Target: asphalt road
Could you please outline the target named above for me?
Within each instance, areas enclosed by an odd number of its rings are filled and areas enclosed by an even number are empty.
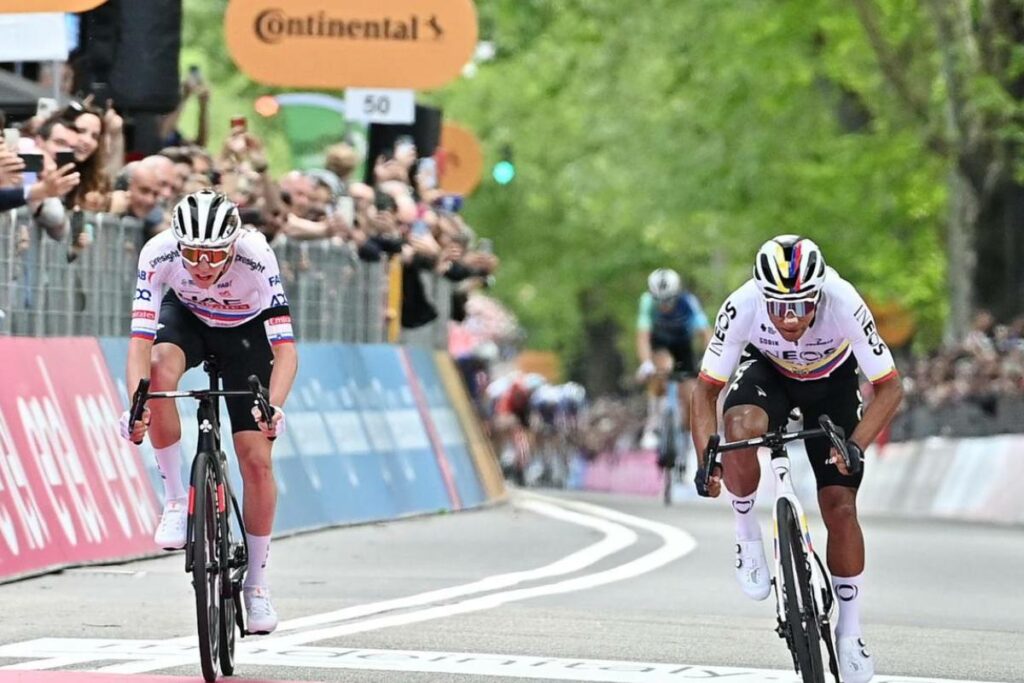
[[[252,681],[406,681],[410,682],[560,680],[641,682],[723,679],[733,681],[795,681],[783,642],[774,634],[774,604],[749,602],[733,583],[731,514],[723,501],[665,508],[657,500],[571,493],[544,498],[516,492],[510,503],[476,511],[325,531],[274,542],[271,561],[272,591],[283,625],[274,636],[241,640],[238,674]],[[1019,528],[872,519],[864,521],[869,556],[865,590],[865,637],[878,662],[877,683],[911,680],[1024,681],[1024,532]],[[42,681],[32,670],[64,672],[57,680],[77,681],[76,672],[132,673],[140,681],[172,676],[197,677],[192,590],[179,554],[117,566],[84,568],[0,586],[0,681]],[[825,531],[816,523],[812,531],[821,547]]]

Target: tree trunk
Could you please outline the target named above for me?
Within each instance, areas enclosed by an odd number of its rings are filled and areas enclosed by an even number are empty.
[[[608,315],[601,312],[603,308],[599,303],[605,298],[602,292],[590,288],[579,295],[580,309],[583,313],[583,334],[581,356],[583,363],[579,370],[579,376],[589,393],[596,396],[622,393],[621,380],[625,371],[625,363],[617,344],[621,329],[617,322]]]
[[[977,256],[974,248],[979,214],[977,198],[973,185],[955,168],[950,174],[950,212],[947,243],[948,276],[950,291],[950,314],[947,322],[946,341],[952,343],[963,338],[969,328],[972,309],[975,297],[974,286]]]

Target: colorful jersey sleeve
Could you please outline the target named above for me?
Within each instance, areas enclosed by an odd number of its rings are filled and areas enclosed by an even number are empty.
[[[879,335],[872,313],[862,298],[853,286],[844,280],[840,280],[835,286],[843,290],[842,302],[845,309],[840,317],[841,323],[844,327],[843,332],[850,341],[853,353],[861,370],[873,384],[888,379],[896,373],[895,363],[889,349]]]
[[[275,254],[268,244],[264,244],[261,248],[260,260],[266,265],[266,277],[262,305],[264,310],[263,317],[267,337],[272,346],[295,341],[290,314],[289,303],[284,291],[278,262]]]
[[[653,328],[654,307],[653,298],[649,292],[645,292],[640,298],[637,325],[637,331],[649,331]]]
[[[691,335],[709,328],[709,323],[705,313],[698,299],[690,292],[685,295],[687,302],[691,309],[692,314],[691,318],[690,331]]]
[[[749,282],[729,296],[717,314],[714,330],[702,360],[700,377],[709,382],[720,385],[727,383],[749,341],[750,333],[756,302],[751,301],[751,290],[753,286],[753,294],[757,294],[756,286]]]
[[[167,262],[167,258],[157,258],[161,250],[156,242],[152,240],[142,248],[139,259],[136,284],[132,308],[131,337],[149,340],[154,340],[158,329],[159,311],[163,288],[162,266]]]

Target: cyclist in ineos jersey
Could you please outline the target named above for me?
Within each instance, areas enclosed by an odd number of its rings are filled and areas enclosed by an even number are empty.
[[[871,313],[855,288],[827,266],[819,249],[812,240],[785,234],[766,242],[757,254],[752,278],[728,297],[717,315],[713,337],[707,348],[692,403],[692,433],[701,461],[710,436],[717,432],[716,401],[722,389],[729,383],[723,409],[727,441],[748,439],[786,425],[791,409],[799,407],[806,425],[817,425],[819,415],[827,414],[846,432],[848,448],[862,453],[890,421],[904,395],[891,353],[879,336]],[[840,671],[845,683],[864,683],[873,677],[875,663],[863,644],[859,613],[863,587],[864,542],[856,511],[856,496],[863,474],[849,475],[841,458],[824,440],[807,441],[807,454],[817,482],[819,508],[828,532],[827,561],[840,608],[836,628]],[[755,448],[724,454],[724,477],[734,511],[737,545],[736,576],[745,594],[763,601],[772,590],[759,525],[752,511],[761,472]],[[719,496],[722,481],[716,476],[706,482],[702,468],[698,468],[697,491],[701,496]],[[858,368],[873,383],[875,397],[865,411],[859,389]]]
[[[289,311],[275,255],[261,234],[242,227],[237,206],[220,193],[204,190],[186,196],[174,209],[171,229],[150,239],[140,253],[126,375],[130,392],[142,378],[151,377],[153,391],[175,391],[184,372],[212,356],[221,370],[224,390],[248,390],[247,377],[255,374],[269,390],[269,398],[276,411],[271,424],[257,421],[259,414],[251,399],[228,397],[226,402],[244,486],[243,512],[249,555],[244,594],[250,633],[270,633],[279,621],[270,601],[266,569],[276,504],[276,487],[272,470],[270,438],[284,433],[285,415],[281,409],[292,387],[298,364]],[[182,454],[180,421],[175,401],[157,401],[132,426],[127,411],[121,417],[121,435],[128,440],[140,441],[148,429],[165,489],[165,506],[154,540],[159,548],[180,549],[186,542],[187,491],[181,475]]]

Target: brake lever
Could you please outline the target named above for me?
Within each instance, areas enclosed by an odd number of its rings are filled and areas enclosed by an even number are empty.
[[[861,469],[862,463],[859,457],[855,459],[849,451],[845,436],[845,431],[840,427],[834,424],[826,414],[819,416],[819,425],[824,431],[831,442],[833,447],[839,452],[850,474],[857,474]]]
[[[151,381],[147,378],[141,379],[133,396],[132,404],[129,416],[129,429],[131,430],[136,422],[141,421],[144,412],[146,400]],[[133,441],[136,445],[141,445],[142,440],[137,442]]]
[[[703,467],[704,467],[705,482],[710,482],[711,478],[714,474],[716,468],[721,470],[721,463],[717,461],[718,452],[718,448],[720,444],[721,437],[717,432],[709,437],[708,444],[705,451]]]
[[[272,425],[272,419],[275,413],[274,407],[267,401],[262,384],[256,375],[250,375],[248,379],[249,388],[255,396],[255,403],[262,417],[265,424]],[[269,441],[274,441],[278,437],[268,437]]]

